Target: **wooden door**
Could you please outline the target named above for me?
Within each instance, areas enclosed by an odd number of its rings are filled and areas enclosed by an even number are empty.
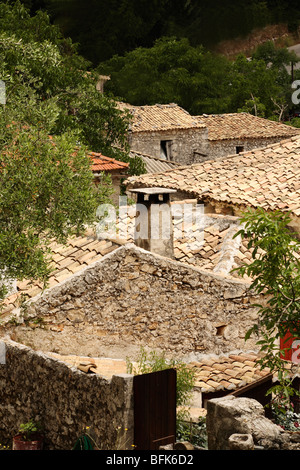
[[[160,446],[176,442],[176,369],[166,369],[166,370],[135,376],[133,381],[134,395],[134,444],[136,450],[158,450]]]

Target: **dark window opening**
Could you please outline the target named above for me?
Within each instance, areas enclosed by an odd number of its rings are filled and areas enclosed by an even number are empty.
[[[168,140],[164,140],[160,142],[160,155],[162,159],[171,160],[173,160],[172,151],[172,141]]]
[[[225,329],[227,325],[223,325],[219,326],[215,329],[217,330],[216,333],[217,336],[223,336],[224,332]]]
[[[242,146],[237,146],[236,149],[236,154],[238,154],[244,151],[244,147]]]

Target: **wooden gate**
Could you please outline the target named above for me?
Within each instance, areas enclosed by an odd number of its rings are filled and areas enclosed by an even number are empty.
[[[134,376],[133,384],[134,392],[134,444],[136,450],[158,450],[159,446],[174,443],[176,438],[176,369],[166,369],[166,370],[140,375]]]

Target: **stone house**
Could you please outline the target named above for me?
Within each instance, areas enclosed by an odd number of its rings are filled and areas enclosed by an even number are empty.
[[[229,155],[262,147],[299,134],[299,129],[245,113],[237,113],[229,114],[192,116],[182,108],[175,104],[144,106],[134,106],[119,102],[120,109],[129,111],[132,116],[129,129],[129,143],[131,150],[167,160],[174,161],[183,165],[188,165],[213,159],[218,159]]]
[[[156,174],[130,178],[126,181],[127,189],[158,187],[176,190],[174,198],[195,198],[198,204],[203,204],[205,213],[215,213],[239,216],[248,208],[262,208],[269,211],[279,210],[289,212],[292,218],[292,227],[300,234],[300,169],[299,165],[300,145],[300,137],[295,136],[262,148],[229,156],[217,161],[209,161]]]
[[[174,218],[174,255],[172,259],[142,250],[125,239],[97,239],[93,229],[81,236],[71,238],[66,246],[54,242],[51,247],[53,256],[53,272],[46,290],[38,283],[18,282],[16,292],[7,297],[1,316],[1,333],[20,345],[9,353],[10,366],[16,373],[20,365],[23,374],[16,374],[15,386],[27,369],[31,380],[35,380],[33,363],[37,365],[38,377],[52,375],[52,386],[60,390],[59,381],[65,377],[70,386],[80,383],[79,391],[89,400],[90,394],[103,389],[111,399],[98,402],[103,414],[100,423],[95,413],[78,407],[78,400],[72,391],[72,426],[66,424],[71,415],[69,402],[62,401],[65,412],[57,414],[65,431],[64,440],[58,441],[59,435],[53,431],[56,421],[47,418],[54,445],[69,444],[75,428],[89,416],[100,434],[107,425],[112,440],[114,428],[109,421],[110,411],[118,402],[118,418],[132,427],[132,398],[126,371],[125,356],[135,358],[141,345],[150,350],[163,351],[169,356],[183,359],[197,372],[192,411],[196,417],[206,414],[206,402],[212,398],[234,392],[243,397],[244,386],[255,387],[268,371],[262,373],[256,361],[255,343],[251,340],[245,344],[244,334],[256,319],[255,299],[249,292],[249,280],[236,278],[229,270],[250,255],[243,243],[232,245],[232,237],[239,225],[238,218],[213,214],[203,219],[203,241],[196,251],[192,234],[197,229],[191,221],[189,236],[183,239],[177,212]],[[14,405],[7,395],[5,404],[22,416],[27,412],[22,404]],[[99,375],[99,380],[84,380],[77,369]],[[36,396],[39,392],[38,385],[30,386]],[[135,217],[131,215],[131,226],[135,225]]]
[[[248,113],[243,112],[241,113],[233,113],[214,115],[204,115],[198,116],[201,121],[204,122],[208,129],[207,148],[207,152],[203,159],[197,161],[215,160],[232,155],[250,151],[254,149],[265,147],[281,140],[295,135],[299,135],[300,130],[284,124],[259,117],[253,115]]]
[[[11,333],[18,342],[29,344],[35,348],[64,354],[91,355],[95,358],[100,351],[102,357],[116,349],[115,353],[124,355],[129,348],[138,349],[141,345],[183,355],[197,351],[212,353],[244,348],[244,333],[255,316],[248,293],[249,281],[240,279],[230,274],[229,269],[219,269],[216,258],[223,256],[221,236],[210,237],[210,231],[218,228],[218,221],[212,221],[207,227],[206,236],[211,242],[212,264],[206,257],[205,264],[197,263],[197,256],[187,263],[178,249],[178,258],[171,259],[141,249],[132,244],[116,240],[98,240],[91,233],[84,236],[70,239],[67,246],[52,244],[53,272],[46,290],[37,282],[18,282],[16,292],[6,297],[1,315],[1,333]],[[41,328],[34,328],[34,317],[43,319]],[[15,328],[10,326],[11,319],[21,324]],[[25,314],[27,327],[22,323]],[[186,244],[181,244],[182,249],[186,251]]]
[[[133,117],[130,123],[129,132],[129,145],[131,150],[166,160],[173,161],[182,164],[190,164],[198,160],[197,153],[206,153],[207,130],[206,126],[196,117],[191,116],[187,111],[175,104],[144,106],[133,106],[121,103],[119,105],[121,109],[129,111]]]

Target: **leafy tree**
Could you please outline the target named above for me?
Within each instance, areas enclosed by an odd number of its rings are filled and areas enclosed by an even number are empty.
[[[284,73],[285,77],[287,75],[286,66],[290,65],[292,61],[295,63],[299,62],[299,58],[297,56],[294,51],[290,51],[285,47],[281,48],[277,48],[273,41],[268,41],[260,45],[258,45],[252,56],[252,59],[259,60],[263,60],[267,65],[280,70]]]
[[[249,109],[249,105],[253,102],[251,106],[253,114],[257,113],[267,118],[271,118],[278,113],[278,105],[289,105],[291,102],[291,91],[290,78],[285,69],[283,73],[282,64],[278,67],[275,63],[271,68],[265,60],[256,57],[249,59],[241,53],[231,65],[230,76],[231,89],[230,94],[230,104],[228,108],[231,112],[235,112],[240,109],[244,108]]]
[[[266,212],[261,209],[247,211],[241,219],[241,223],[245,225],[237,234],[248,240],[248,248],[252,250],[252,261],[249,265],[245,264],[237,270],[241,276],[247,274],[252,280],[250,288],[256,295],[263,296],[265,301],[255,306],[258,308],[258,322],[247,332],[246,340],[252,335],[256,335],[262,356],[259,362],[262,368],[268,367],[278,374],[279,384],[270,390],[283,400],[289,401],[290,394],[295,394],[295,390],[291,386],[291,379],[288,368],[282,357],[287,347],[280,348],[280,338],[284,338],[287,332],[291,332],[295,338],[300,338],[300,260],[299,256],[300,250],[300,241],[289,227],[291,220],[290,214],[278,212]]]
[[[6,103],[0,106],[0,248],[0,271],[3,279],[39,279],[44,283],[49,275],[49,255],[47,248],[51,240],[56,239],[63,242],[74,232],[78,233],[96,219],[96,210],[99,204],[107,202],[112,190],[109,180],[103,176],[103,185],[94,186],[91,168],[91,162],[87,156],[89,150],[100,151],[107,155],[128,158],[128,152],[119,148],[126,143],[127,131],[127,118],[118,108],[115,101],[97,91],[95,87],[98,75],[88,71],[87,62],[77,54],[71,42],[65,42],[56,28],[51,26],[47,15],[40,13],[32,18],[19,1],[12,6],[0,3],[0,15],[3,27],[0,34],[0,78],[5,83]],[[5,294],[5,281],[0,292]]]
[[[108,61],[99,65],[98,69],[99,73],[109,74],[111,79],[106,88],[115,96],[119,96],[122,100],[138,105],[175,102],[193,115],[245,111],[268,118],[280,120],[286,116],[291,104],[291,88],[290,77],[285,66],[292,56],[284,50],[282,51],[269,46],[256,51],[251,59],[241,54],[233,61],[208,51],[202,46],[192,46],[186,38],[180,39],[165,37],[156,41],[152,48],[139,48],[122,56],[115,56]]]
[[[70,36],[79,46],[80,53],[95,65],[100,61],[107,60],[115,54],[121,54],[141,46],[149,47],[157,37],[161,35],[165,18],[170,5],[170,0],[88,0],[84,2],[80,0],[69,0],[62,2],[58,0],[49,0],[45,2],[48,10],[57,23],[60,24],[65,36]]]
[[[12,109],[16,107],[21,114],[18,119],[32,124],[35,114],[32,109],[32,104],[41,109],[51,108],[54,116],[47,132],[57,135],[71,129],[80,133],[82,143],[88,146],[91,150],[105,153],[109,156],[114,156],[115,147],[111,145],[117,143],[126,148],[128,123],[127,114],[119,110],[116,102],[110,97],[97,91],[96,84],[99,78],[99,74],[89,70],[90,63],[77,54],[76,48],[71,41],[64,39],[58,29],[50,24],[48,15],[39,12],[33,18],[18,0],[12,7],[0,3],[1,32],[0,37],[0,55],[1,59],[0,72],[2,80],[6,83],[8,99],[7,105]],[[128,149],[123,154],[125,158],[128,154]],[[118,151],[119,158],[123,155]]]
[[[163,38],[157,40],[152,48],[139,48],[128,53],[123,57],[115,56],[107,62],[99,65],[98,69],[99,73],[109,74],[111,79],[106,88],[115,95],[132,104],[138,105],[175,102],[193,114],[217,112],[225,112],[227,103],[226,99],[229,82],[227,76],[229,69],[229,62],[224,58],[205,50],[202,46],[192,47],[187,39]]]

